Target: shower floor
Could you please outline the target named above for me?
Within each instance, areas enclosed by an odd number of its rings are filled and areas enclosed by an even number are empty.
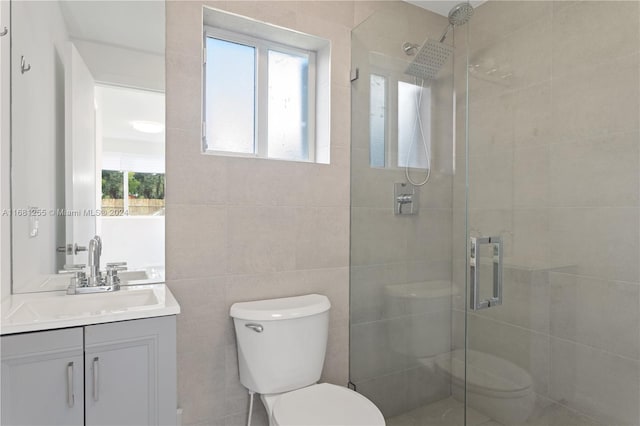
[[[423,406],[397,416],[386,419],[386,426],[462,426],[464,422],[464,404],[451,397]],[[580,415],[562,406],[556,404],[552,404],[546,407],[539,408],[531,419],[521,425],[508,425],[511,426],[603,426],[590,419]],[[474,409],[469,406],[467,426],[505,426]]]

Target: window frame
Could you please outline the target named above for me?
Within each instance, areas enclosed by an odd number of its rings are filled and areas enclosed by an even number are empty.
[[[202,75],[202,148],[204,154],[239,157],[260,158],[275,160],[310,162],[315,162],[316,156],[316,100],[317,84],[316,67],[317,55],[316,51],[278,43],[262,38],[210,26],[204,24],[202,55],[203,70]],[[207,38],[212,38],[255,48],[254,69],[255,76],[254,89],[254,153],[247,153],[210,149],[207,145],[207,125],[206,121],[207,105],[206,89],[207,85]],[[306,57],[308,61],[308,69],[307,106],[308,116],[307,125],[308,159],[297,159],[274,157],[268,157],[268,88],[269,70],[268,63],[270,50],[294,56]]]
[[[399,83],[404,83],[419,87],[423,90],[427,90],[430,97],[432,97],[431,86],[426,84],[422,86],[409,76],[405,74],[388,70],[375,66],[371,66],[369,73],[369,79],[367,84],[370,84],[372,74],[386,79],[386,92],[385,129],[385,165],[382,167],[372,165],[370,160],[371,150],[371,135],[369,135],[368,145],[369,153],[369,168],[378,170],[385,169],[404,169],[406,166],[399,164],[400,153],[399,128],[399,120],[398,116],[399,104]],[[433,148],[431,136],[428,141],[430,153]],[[408,166],[409,170],[422,170],[421,167]],[[433,108],[431,101],[429,107],[429,114],[431,117]],[[369,88],[369,109],[371,104],[371,94]],[[429,133],[432,129],[432,122],[430,119]]]
[[[385,104],[383,121],[384,125],[383,140],[383,146],[384,160],[382,166],[373,165],[371,160],[372,150],[371,120],[371,116],[369,116],[369,167],[375,169],[382,169],[389,168],[390,158],[392,149],[390,148],[391,142],[391,130],[390,132],[391,123],[389,116],[390,104],[391,98],[389,80],[390,82],[390,76],[388,72],[378,72],[374,69],[369,74],[369,110],[371,113],[371,103],[372,99],[371,90],[372,77],[375,76],[384,79],[384,106]]]

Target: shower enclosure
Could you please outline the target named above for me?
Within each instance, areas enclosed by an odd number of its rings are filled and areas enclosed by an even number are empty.
[[[468,22],[451,25],[449,19],[404,2],[374,2],[375,12],[352,32],[352,70],[358,70],[352,85],[350,378],[353,387],[376,403],[391,425],[557,425],[640,425],[640,13],[638,1],[488,1],[476,7]]]

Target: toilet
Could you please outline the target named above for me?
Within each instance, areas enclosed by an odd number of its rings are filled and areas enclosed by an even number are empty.
[[[230,314],[234,321],[237,342],[240,382],[250,391],[259,394],[268,414],[270,426],[384,426],[385,422],[380,410],[367,398],[345,387],[319,382],[324,362],[327,342],[330,302],[326,296],[315,294],[301,296],[237,303],[231,305]]]
[[[451,353],[436,357],[435,365],[438,372],[450,378],[452,386],[452,395],[459,401],[465,401],[465,382],[466,384],[466,400],[470,406],[503,424],[522,424],[527,421],[534,411],[536,399],[532,377],[527,371],[505,359],[486,353],[470,349],[466,352],[462,349],[455,349]]]
[[[503,358],[476,350],[452,349],[451,334],[451,315],[452,297],[458,296],[457,288],[447,281],[428,281],[415,283],[387,285],[384,290],[385,297],[384,312],[390,319],[388,338],[390,347],[422,366],[434,379],[432,385],[445,383],[449,385],[453,397],[461,402],[466,400],[469,406],[503,424],[522,424],[529,418],[535,409],[536,397],[532,377],[526,370]]]

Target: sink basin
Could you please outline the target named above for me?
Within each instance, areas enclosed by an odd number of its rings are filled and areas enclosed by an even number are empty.
[[[67,295],[63,292],[55,292],[11,295],[2,305],[2,334],[82,325],[175,314],[179,313],[180,307],[167,287],[163,284],[153,284],[151,285],[135,285],[123,286],[121,290],[116,292],[75,295]]]
[[[29,317],[42,318],[70,318],[85,315],[92,315],[125,311],[133,309],[144,309],[157,305],[159,301],[152,289],[143,290],[94,294],[78,295],[77,301],[69,297],[59,297],[48,299],[27,300],[7,316],[9,320]]]

